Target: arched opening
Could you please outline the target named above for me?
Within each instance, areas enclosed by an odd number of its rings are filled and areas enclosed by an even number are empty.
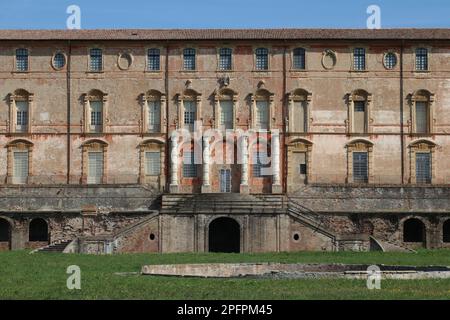
[[[403,241],[406,242],[425,243],[426,237],[426,229],[424,223],[418,219],[414,218],[410,218],[412,219],[409,219],[404,222],[403,233]]]
[[[238,222],[231,218],[221,217],[223,218],[218,218],[212,221],[209,226],[209,252],[240,253],[240,227]]]
[[[49,239],[47,222],[44,219],[38,218],[31,220],[29,227],[29,241],[31,242],[35,241],[42,242],[47,242]]]
[[[450,243],[450,219],[449,219],[445,221],[443,225],[443,242],[446,243]]]
[[[10,248],[11,230],[10,223],[5,219],[0,218],[0,251],[5,250],[9,250]]]

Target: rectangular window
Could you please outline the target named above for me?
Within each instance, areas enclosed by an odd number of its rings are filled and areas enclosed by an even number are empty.
[[[155,48],[151,49],[148,49],[148,70],[151,71],[159,71],[160,69],[160,50]]]
[[[194,152],[192,151],[184,151],[183,156],[183,177],[190,178],[197,177],[197,167],[195,163],[194,162]]]
[[[13,184],[23,184],[27,183],[27,180],[29,172],[29,158],[28,151],[14,151],[13,154]]]
[[[306,113],[306,107],[307,103],[304,101],[295,101],[294,104],[294,120],[294,124],[293,122],[294,128],[294,132],[302,133],[306,132],[306,118],[307,120]]]
[[[28,71],[28,61],[29,63],[28,56],[28,50],[23,48],[21,48],[16,50],[16,70],[19,71]]]
[[[232,68],[232,49],[228,48],[221,48],[219,52],[219,70],[231,70]]]
[[[416,133],[428,133],[428,112],[427,103],[425,102],[417,101],[416,104],[415,116],[416,118]]]
[[[28,128],[28,102],[26,101],[16,101],[16,131],[21,132],[26,132]]]
[[[148,118],[149,123],[148,124],[149,128],[149,132],[159,132],[161,131],[161,127],[160,125],[161,121],[160,116],[161,116],[160,111],[160,101],[148,101],[148,110],[149,120]]]
[[[103,152],[88,152],[88,169],[87,182],[90,184],[98,184],[102,183],[103,171]]]
[[[416,51],[416,70],[419,71],[427,71],[428,69],[428,50],[425,48],[417,48]]]
[[[259,129],[268,129],[269,127],[269,102],[267,101],[256,101],[256,128]]]
[[[305,49],[301,48],[296,48],[298,49],[294,49],[293,56],[293,68],[297,70],[304,70],[305,68]]]
[[[184,122],[185,128],[189,129],[191,131],[195,130],[194,129],[194,125],[196,118],[196,103],[195,101],[185,100],[184,102],[183,100],[184,108]]]
[[[231,170],[229,169],[221,169],[220,172],[220,192],[224,193],[228,193],[231,192]]]
[[[353,152],[353,181],[357,183],[367,183],[368,181],[368,156],[367,152]]]
[[[102,56],[102,49],[95,48],[90,50],[90,71],[99,72],[97,71],[102,71],[103,67]]]
[[[354,132],[357,133],[364,133],[367,131],[366,120],[366,106],[364,101],[355,101],[354,104]]]
[[[91,121],[90,125],[92,133],[93,132],[101,132],[102,130],[102,117],[103,102],[101,101],[90,101],[90,106],[91,112],[90,117],[91,115],[90,121]]]
[[[161,161],[160,152],[145,152],[145,174],[151,176],[159,176],[161,171]]]
[[[233,129],[233,101],[229,100],[223,100],[221,101],[220,102],[220,126],[222,130]]]
[[[188,49],[184,49],[183,54],[183,62],[184,70],[195,70],[196,68],[195,58],[196,56],[195,49],[190,48]]]
[[[268,49],[264,48],[258,48],[255,53],[256,55],[256,70],[268,70]]]
[[[416,153],[416,183],[427,183],[427,184],[431,183],[431,168],[430,153]]]
[[[299,165],[299,174],[304,175],[308,174],[307,173],[306,157],[306,153],[304,152],[300,152],[302,153],[298,153]]]
[[[355,47],[353,56],[354,60],[354,70],[361,71],[365,70],[366,68],[366,62],[365,49],[363,48],[356,48]]]
[[[267,154],[264,154],[264,155],[259,152],[256,151],[253,153],[252,166],[253,177],[263,177],[266,175],[263,169],[265,168],[269,168],[270,166],[270,162]]]

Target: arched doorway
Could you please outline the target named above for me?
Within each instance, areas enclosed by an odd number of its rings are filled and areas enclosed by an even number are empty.
[[[214,220],[210,223],[209,228],[209,252],[240,253],[240,226],[238,222],[234,219],[225,217],[221,217]]]
[[[29,227],[29,241],[32,242],[36,241],[37,242],[49,242],[48,227],[47,223],[44,219],[40,218],[36,218],[31,221]]]
[[[450,243],[450,219],[449,219],[445,221],[443,225],[443,242],[446,243]]]
[[[404,222],[403,231],[403,242],[421,243],[425,244],[426,240],[426,230],[425,225],[421,220],[414,218],[410,218],[412,219],[409,219]]]
[[[10,224],[6,219],[0,218],[0,251],[9,250],[10,250],[11,236],[11,228]]]

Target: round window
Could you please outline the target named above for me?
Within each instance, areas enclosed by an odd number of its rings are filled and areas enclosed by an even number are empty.
[[[391,52],[385,54],[383,63],[384,63],[385,68],[390,69],[394,69],[397,64],[397,57],[395,53]]]
[[[54,68],[58,70],[63,68],[66,64],[66,57],[63,53],[59,52],[53,56],[52,63]]]
[[[299,241],[300,239],[300,234],[298,233],[294,233],[293,238],[294,241]]]
[[[151,239],[149,240],[154,240],[155,238],[155,234],[151,233],[149,237]]]

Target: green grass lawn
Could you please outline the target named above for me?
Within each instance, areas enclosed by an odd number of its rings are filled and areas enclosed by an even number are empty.
[[[139,272],[142,265],[147,264],[226,262],[272,262],[295,263],[347,263],[413,265],[450,265],[450,250],[437,250],[414,253],[389,253],[369,252],[363,253],[341,252],[332,253],[314,252],[256,254],[129,254],[106,256],[43,253],[29,255],[28,251],[0,252],[0,299],[450,299],[450,279],[440,280],[382,280],[382,290],[367,290],[365,280],[327,279],[214,279],[161,277],[134,275],[116,275],[115,272]],[[81,290],[68,290],[66,286],[67,275],[66,268],[70,265],[78,265],[81,269]]]

